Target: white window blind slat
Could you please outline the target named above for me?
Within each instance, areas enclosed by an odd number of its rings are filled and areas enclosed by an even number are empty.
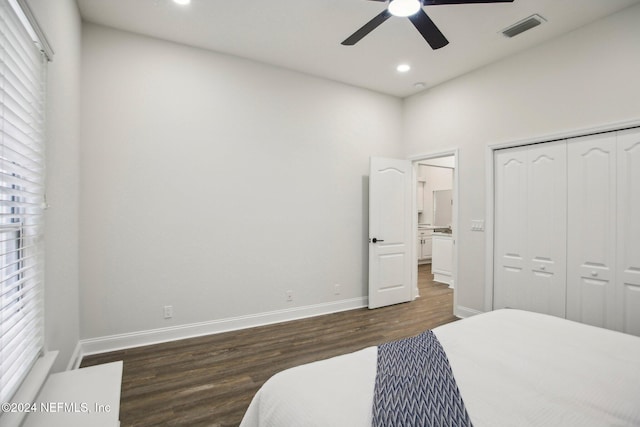
[[[30,24],[24,22],[16,11],[18,6],[16,0],[0,0],[0,358],[0,402],[9,402],[43,350],[43,221],[45,160],[44,155],[44,74],[46,67],[46,60],[25,26]]]
[[[33,120],[33,116],[40,113],[32,107],[29,103],[33,102],[33,99],[25,98],[16,88],[9,84],[6,84],[1,90],[5,105],[5,111],[12,111],[17,116],[21,118],[24,125],[29,125]]]
[[[6,122],[3,131],[11,137],[16,139],[17,141],[25,143],[25,148],[31,147],[33,138],[38,131],[41,124],[31,116],[28,115],[20,116],[16,111],[12,110],[10,101],[5,96],[3,108],[3,117]]]
[[[5,80],[7,91],[13,92],[16,96],[16,98],[21,98],[30,102],[38,100],[38,81],[33,81],[31,76],[23,78],[25,72],[29,72],[32,65],[20,59],[15,59],[16,51],[9,46],[5,51],[5,56],[7,64],[8,65]]]
[[[19,129],[15,128],[12,129],[13,125],[4,120],[4,118],[0,118],[0,137],[4,140],[7,147],[11,147],[14,152],[20,153],[25,156],[30,160],[39,164],[43,163],[43,153],[37,151],[38,147],[32,147],[28,144],[30,141],[29,135],[22,133]]]
[[[30,328],[25,328],[21,326],[24,324],[35,326],[39,312],[37,309],[24,315],[13,314],[11,318],[8,319],[10,326],[7,333],[6,349],[9,353],[14,352],[19,348],[25,348],[30,344],[21,338],[25,336],[31,336],[37,334],[37,328],[32,327]],[[16,364],[20,361],[16,360]]]
[[[9,9],[5,9],[8,13],[4,13],[0,19],[3,21],[5,30],[0,37],[6,39],[5,49],[11,52],[12,64],[22,63],[32,65],[20,66],[23,71],[21,74],[25,75],[24,79],[36,82],[40,79],[32,77],[39,72],[38,60],[36,56],[32,55],[33,43],[31,36],[26,31],[22,22],[15,12],[10,4],[8,4]]]
[[[20,368],[22,363],[21,360],[25,360],[31,354],[39,352],[40,348],[31,343],[37,342],[40,337],[31,333],[21,337],[21,341],[22,345],[18,348],[13,349],[11,360],[12,363],[2,364],[0,368],[3,371],[9,373],[6,378],[7,384],[14,388],[18,388],[25,376]],[[34,330],[32,328],[28,330]]]
[[[11,162],[10,168],[4,169],[0,169],[0,184],[6,180],[14,179],[16,177],[41,176],[44,169],[44,166],[41,159],[37,158],[33,159],[29,159],[22,153],[16,151],[9,147],[5,147],[4,153],[0,153],[0,168],[4,163]],[[16,158],[10,161],[6,156],[8,151],[12,151]],[[11,145],[14,143],[9,140],[9,144]],[[18,163],[21,157],[23,161]],[[3,137],[0,134],[0,139]]]
[[[25,163],[22,165],[13,164],[12,170],[5,171],[0,170],[0,187],[6,190],[5,197],[0,200],[7,200],[6,196],[11,196],[26,197],[40,193],[39,189],[42,185],[38,182],[39,178],[43,171],[42,167],[36,163]],[[25,182],[29,184],[28,190],[24,190],[20,188]],[[0,165],[6,160],[0,155]],[[20,157],[16,152],[16,158]]]
[[[41,214],[42,208],[41,210],[38,206],[34,206],[31,202],[27,200],[24,202],[16,202],[6,199],[4,200],[0,199],[0,212],[2,212],[2,208],[5,208],[5,210],[9,210],[16,205],[19,208],[23,209],[24,213],[28,215],[37,215]]]
[[[0,174],[0,178],[4,179],[0,183],[0,188],[2,188],[4,197],[0,198],[0,200],[9,200],[16,203],[16,209],[21,202],[31,206],[37,207],[40,199],[39,191],[44,187],[34,179],[38,179],[37,174],[33,173],[33,174],[30,173],[32,180],[24,179],[15,173],[11,174],[4,173]],[[29,191],[18,187],[26,185],[25,184],[29,185]],[[38,169],[33,168],[30,172],[36,172]],[[15,216],[18,215],[15,211],[10,213]],[[4,159],[0,157],[0,165]]]
[[[7,286],[8,289],[2,291],[2,296],[8,298],[18,298],[22,295],[32,290],[33,287],[37,286],[37,282],[34,281],[37,279],[37,270],[26,267],[18,270],[11,276],[6,279],[3,283],[11,283],[11,287]],[[1,309],[4,314],[5,307]],[[30,261],[25,259],[26,262]]]

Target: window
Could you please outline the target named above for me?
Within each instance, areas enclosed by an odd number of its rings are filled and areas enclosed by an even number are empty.
[[[18,4],[22,0],[0,0],[0,403],[9,401],[27,375],[43,349],[43,312],[42,308],[43,268],[44,150],[44,72],[46,68],[46,57],[35,42],[37,38],[34,29],[28,22],[29,13],[23,12]]]

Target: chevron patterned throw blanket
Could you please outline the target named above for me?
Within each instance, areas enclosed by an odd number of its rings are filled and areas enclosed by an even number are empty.
[[[443,347],[431,330],[417,336],[384,344],[378,347],[377,369],[374,393],[373,414],[373,427],[381,427],[472,426]]]

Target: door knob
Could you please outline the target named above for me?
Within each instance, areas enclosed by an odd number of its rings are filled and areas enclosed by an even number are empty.
[[[372,240],[373,243],[382,242],[384,242],[384,240],[380,239],[378,239],[374,237]]]
[[[544,271],[545,269],[546,271],[546,267],[543,265],[541,265],[540,268],[540,270]]]
[[[598,276],[598,272],[596,271],[592,271],[591,274],[592,277],[596,277]]]

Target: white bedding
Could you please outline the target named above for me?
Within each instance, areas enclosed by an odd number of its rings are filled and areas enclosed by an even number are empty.
[[[640,338],[572,322],[554,317],[516,310],[498,310],[435,328],[434,332],[445,350],[470,417],[475,427],[527,426],[640,426]],[[377,347],[370,347],[357,352],[293,368],[276,374],[257,392],[242,421],[241,427],[284,427],[293,426],[370,427],[376,369]]]

